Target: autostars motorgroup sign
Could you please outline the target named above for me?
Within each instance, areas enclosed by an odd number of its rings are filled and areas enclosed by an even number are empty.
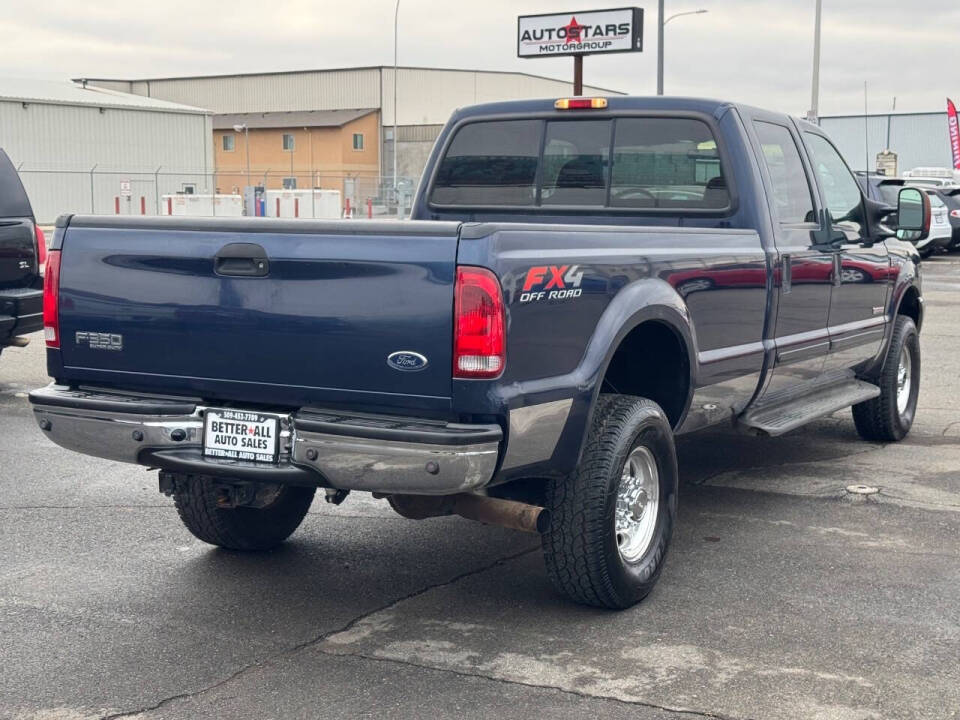
[[[622,8],[611,10],[578,12],[544,15],[524,16],[518,17],[518,57],[532,57],[638,51],[642,50],[642,27],[643,11],[639,8]]]

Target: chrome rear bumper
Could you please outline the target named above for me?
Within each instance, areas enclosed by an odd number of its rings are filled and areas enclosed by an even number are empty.
[[[334,411],[308,410],[282,415],[280,427],[280,458],[275,465],[203,457],[202,453],[204,405],[195,400],[71,388],[53,384],[29,394],[35,417],[45,435],[62,447],[93,456],[180,472],[261,481],[388,493],[444,495],[479,489],[490,483],[496,467],[502,431],[498,425],[466,425],[380,415],[349,415]]]

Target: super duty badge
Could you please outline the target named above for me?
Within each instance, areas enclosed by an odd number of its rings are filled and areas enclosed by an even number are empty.
[[[86,345],[89,349],[96,350],[123,351],[123,334],[82,331],[77,331],[75,334],[75,344],[78,346]]]

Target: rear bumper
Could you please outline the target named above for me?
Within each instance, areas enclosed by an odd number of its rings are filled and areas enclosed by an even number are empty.
[[[351,415],[331,411],[303,410],[282,417],[280,438],[281,450],[278,464],[262,464],[203,457],[202,453],[204,404],[190,399],[124,394],[54,385],[30,393],[35,418],[46,435],[58,445],[84,454],[178,472],[274,483],[316,486],[387,493],[439,495],[452,494],[483,488],[492,479],[497,463],[502,432],[498,425],[464,425],[389,416]]]

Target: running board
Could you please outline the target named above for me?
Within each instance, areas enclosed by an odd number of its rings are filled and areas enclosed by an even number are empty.
[[[853,377],[831,385],[818,387],[806,394],[776,404],[759,407],[749,410],[738,418],[738,425],[751,432],[771,436],[778,436],[797,428],[813,420],[881,395],[880,387]]]

